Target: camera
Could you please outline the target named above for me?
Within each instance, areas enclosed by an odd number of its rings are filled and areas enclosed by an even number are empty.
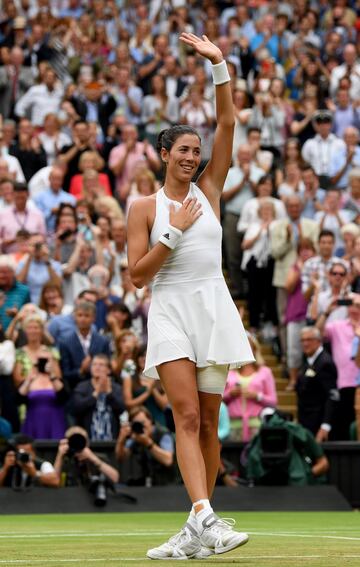
[[[69,456],[72,456],[83,451],[87,444],[87,440],[85,436],[80,433],[74,433],[68,438],[69,450],[68,452]]]
[[[143,434],[144,432],[144,425],[142,422],[138,421],[133,421],[131,424],[131,429],[132,433],[139,434]]]
[[[42,247],[42,243],[40,242],[36,242],[38,243],[35,243],[34,247],[35,251],[40,251]]]
[[[101,474],[91,477],[90,487],[89,488],[90,492],[94,494],[94,505],[98,507],[104,507],[107,502],[107,480],[104,474]]]
[[[46,366],[48,362],[49,361],[47,357],[39,357],[36,364],[37,368],[40,373],[45,373],[46,371]]]
[[[58,237],[60,241],[64,241],[65,240],[70,236],[74,234],[75,234],[76,231],[70,230],[72,229],[68,229],[58,236]]]
[[[349,306],[353,304],[353,300],[350,298],[341,298],[337,300],[337,305],[340,306]]]
[[[21,449],[16,452],[16,461],[19,463],[24,464],[28,464],[31,460],[31,455],[25,451]]]

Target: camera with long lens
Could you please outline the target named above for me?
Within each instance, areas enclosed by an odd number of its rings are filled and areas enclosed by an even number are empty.
[[[85,436],[80,433],[73,433],[68,439],[69,448],[68,453],[69,456],[73,456],[77,453],[79,453],[84,450],[87,444],[87,440]]]
[[[99,475],[95,475],[91,477],[90,482],[90,486],[89,488],[90,492],[94,494],[94,505],[98,507],[104,507],[107,503],[107,493],[108,481],[104,474],[100,473]]]
[[[136,420],[131,423],[131,429],[132,433],[139,434],[143,434],[144,432],[144,424],[140,421],[136,421]]]
[[[16,461],[19,463],[24,464],[28,464],[31,460],[31,455],[22,449],[19,449],[16,453]]]

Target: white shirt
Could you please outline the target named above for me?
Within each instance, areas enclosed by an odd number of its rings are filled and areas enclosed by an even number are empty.
[[[16,157],[9,154],[6,148],[2,148],[1,151],[1,157],[7,162],[10,174],[15,173],[15,178],[16,182],[23,183],[25,183],[25,177],[21,166],[19,161]]]
[[[302,149],[302,158],[311,165],[317,175],[330,175],[332,158],[340,152],[346,151],[346,146],[345,142],[333,134],[331,134],[324,140],[318,133],[316,136],[306,141]]]
[[[323,351],[323,347],[321,346],[319,346],[319,347],[316,351],[311,357],[307,357],[307,362],[309,366],[313,366],[314,363],[317,358],[321,353]]]
[[[259,222],[258,211],[260,202],[260,198],[252,198],[247,201],[244,206],[239,220],[237,226],[237,231],[242,232],[246,231],[253,222]],[[286,209],[284,204],[281,200],[271,197],[265,198],[271,201],[275,208],[275,216],[276,220],[282,219],[287,217]]]
[[[51,165],[41,168],[41,169],[34,174],[31,178],[28,184],[29,192],[31,197],[35,197],[39,193],[40,193],[48,188],[50,184],[49,180],[49,176],[52,169]]]
[[[233,196],[230,200],[225,203],[225,212],[237,215],[241,214],[243,206],[249,199],[253,197],[253,192],[250,183],[245,183],[241,190]],[[242,182],[244,175],[242,169],[238,166],[230,168],[224,184],[223,192],[230,191],[233,187]],[[265,171],[257,166],[251,161],[250,168],[250,179],[252,183],[257,184],[261,177],[265,175]]]
[[[31,87],[18,101],[15,106],[15,114],[20,117],[24,117],[30,111],[30,119],[33,125],[38,126],[42,126],[46,115],[50,113],[58,114],[63,95],[63,89],[60,87],[56,87],[53,91],[49,91],[45,84],[39,84]]]
[[[360,63],[355,63],[350,74],[351,84],[349,93],[352,100],[358,100],[360,97]],[[347,67],[345,63],[343,63],[333,69],[331,73],[330,84],[330,92],[332,97],[334,97],[338,88],[339,83],[342,78],[347,74]]]

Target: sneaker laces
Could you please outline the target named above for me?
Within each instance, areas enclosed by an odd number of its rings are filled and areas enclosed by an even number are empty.
[[[185,526],[183,526],[183,527],[180,531],[169,539],[168,542],[170,545],[174,545],[174,546],[180,543],[186,539],[187,539],[187,534],[185,530]]]
[[[211,528],[213,530],[217,532],[223,532],[224,530],[229,531],[231,531],[233,527],[234,527],[236,523],[235,519],[231,518],[218,518],[216,522]]]

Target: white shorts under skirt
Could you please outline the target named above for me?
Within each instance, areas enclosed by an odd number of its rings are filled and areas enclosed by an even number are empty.
[[[223,277],[173,285],[158,285],[154,286],[151,304],[148,319],[148,343],[144,374],[152,378],[159,378],[156,367],[165,362],[186,358],[196,363],[196,367],[204,367],[215,364],[223,365],[228,363],[230,368],[239,367],[254,360],[253,354],[237,309],[233,302]]]

